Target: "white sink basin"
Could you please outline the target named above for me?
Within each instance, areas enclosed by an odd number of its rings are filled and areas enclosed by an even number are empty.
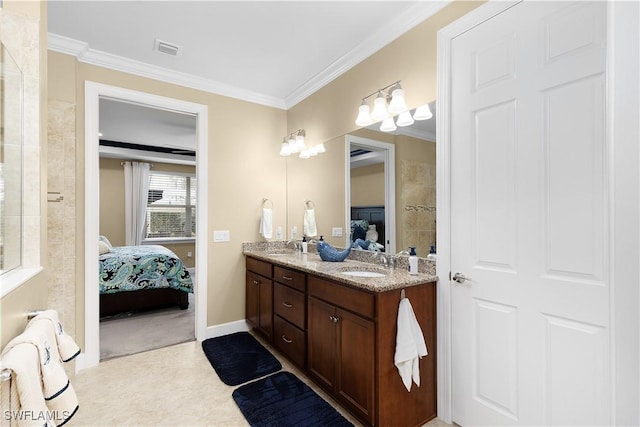
[[[369,271],[359,271],[355,270],[357,271],[342,271],[341,273],[346,275],[358,277],[384,277],[385,275],[386,274],[377,272]]]

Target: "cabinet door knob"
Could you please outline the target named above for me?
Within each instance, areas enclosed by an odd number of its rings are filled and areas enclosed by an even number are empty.
[[[253,284],[255,285],[259,285],[260,283],[261,282],[257,280],[253,280]]]
[[[340,319],[336,316],[331,315],[330,317],[329,315],[329,318],[332,322],[337,323],[339,320]]]
[[[293,306],[294,305],[285,301],[282,301],[282,305],[287,308],[292,308]]]
[[[284,335],[283,334],[281,338],[285,343],[290,344],[294,341],[287,339],[288,338]]]

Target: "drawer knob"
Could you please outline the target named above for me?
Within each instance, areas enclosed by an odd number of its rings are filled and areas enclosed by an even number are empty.
[[[283,279],[288,281],[292,281],[293,279],[292,277],[286,276],[282,276]]]
[[[259,285],[260,283],[261,282],[257,280],[253,280],[253,284],[255,285]]]
[[[281,339],[282,339],[285,343],[290,344],[294,341],[288,339],[285,335],[282,335]]]
[[[282,305],[287,308],[292,308],[293,306],[294,305],[285,301],[282,301]]]
[[[335,322],[333,323],[338,323],[339,319],[340,321],[339,317],[331,315],[332,316],[329,316],[330,321]]]

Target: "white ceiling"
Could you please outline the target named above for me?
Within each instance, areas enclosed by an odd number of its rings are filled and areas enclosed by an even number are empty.
[[[49,49],[74,55],[81,61],[279,108],[288,109],[445,6],[450,0],[414,1],[118,1],[83,1],[49,0],[48,8]],[[173,57],[153,49],[156,38],[180,46],[182,54]],[[118,119],[120,126],[133,116],[126,115]]]

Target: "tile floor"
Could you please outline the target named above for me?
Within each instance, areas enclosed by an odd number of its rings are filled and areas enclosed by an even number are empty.
[[[80,409],[67,425],[72,426],[247,426],[248,424],[232,399],[231,393],[235,388],[222,383],[204,355],[200,343],[194,341],[101,362],[99,366],[81,371],[71,379],[80,403]],[[361,425],[323,392],[313,385],[309,379],[275,351],[265,344],[282,363],[283,369],[294,373],[357,426]],[[435,419],[428,426],[446,426],[442,421]]]

